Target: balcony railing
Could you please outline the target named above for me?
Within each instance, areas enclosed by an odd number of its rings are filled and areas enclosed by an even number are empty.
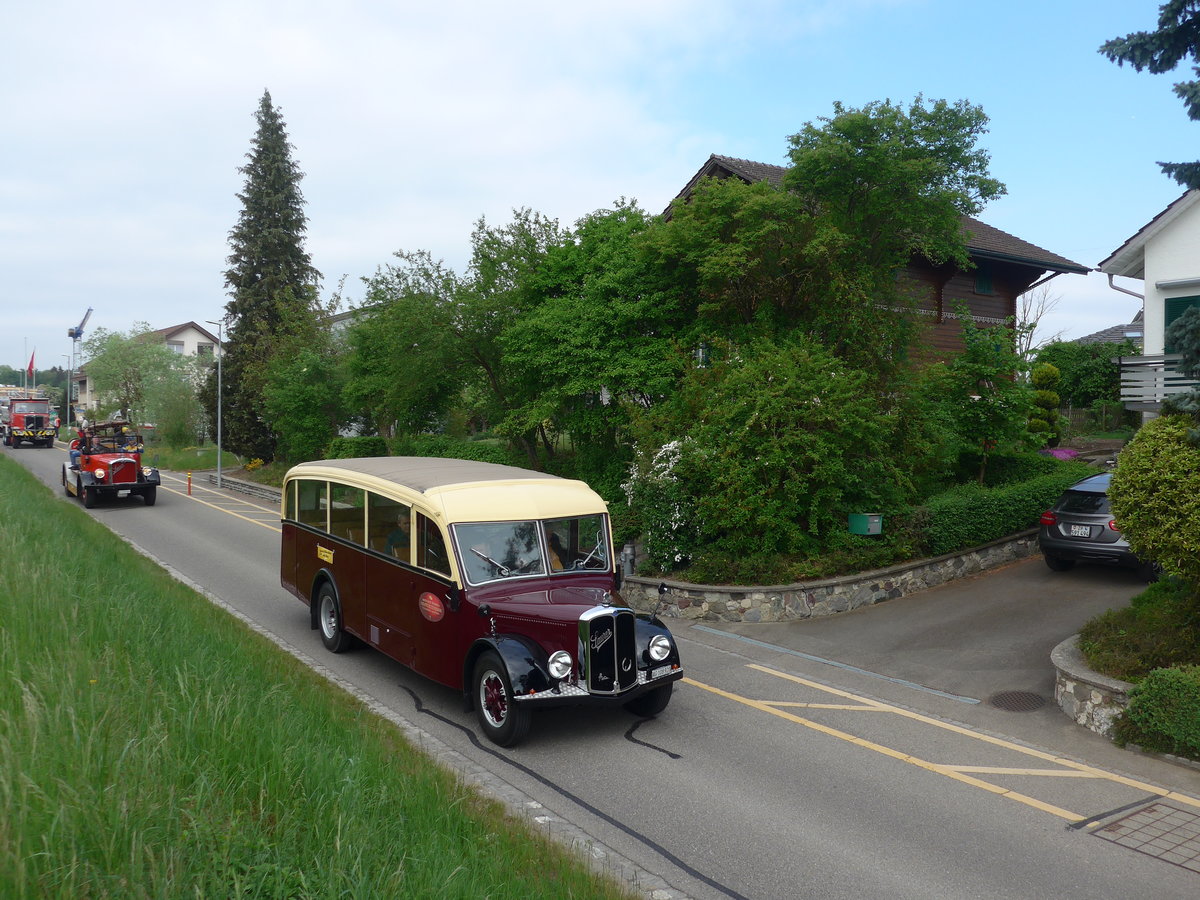
[[[1121,400],[1128,410],[1157,411],[1167,396],[1188,391],[1198,383],[1194,380],[1186,378],[1176,370],[1181,357],[1176,353],[1133,357],[1119,357],[1113,360],[1120,366]]]

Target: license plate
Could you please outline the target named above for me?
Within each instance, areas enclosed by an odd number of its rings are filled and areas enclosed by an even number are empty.
[[[654,680],[668,674],[672,671],[672,667],[669,664],[652,670],[650,673],[650,680]]]
[[[1090,526],[1084,525],[1073,524],[1069,526],[1069,535],[1073,537],[1090,537]]]

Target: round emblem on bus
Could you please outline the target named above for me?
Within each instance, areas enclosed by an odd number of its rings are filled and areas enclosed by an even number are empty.
[[[445,612],[444,602],[436,595],[430,592],[425,592],[420,595],[418,603],[421,614],[430,622],[439,622],[444,618]]]

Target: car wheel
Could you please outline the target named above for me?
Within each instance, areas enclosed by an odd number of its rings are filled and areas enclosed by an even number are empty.
[[[88,509],[95,508],[97,501],[97,492],[94,486],[87,486],[82,489],[82,498],[84,507]]]
[[[1066,559],[1048,554],[1044,554],[1044,559],[1046,564],[1051,570],[1061,572],[1071,570],[1075,565],[1075,560]]]
[[[481,728],[490,741],[504,747],[512,747],[527,735],[531,722],[531,715],[528,709],[515,701],[506,666],[496,653],[490,651],[483,654],[475,665],[473,681],[474,701]]]
[[[663,711],[668,705],[672,697],[673,683],[665,685],[642,694],[625,704],[624,708],[629,712],[639,717],[646,718],[654,717]]]
[[[351,648],[354,639],[343,628],[342,612],[333,587],[329,582],[323,582],[317,593],[318,623],[323,645],[332,653],[343,653]]]
[[[1143,579],[1149,583],[1153,583],[1159,580],[1162,574],[1161,566],[1155,563],[1143,563],[1138,568],[1138,573]]]
[[[156,492],[157,486],[153,486],[143,490],[142,495],[143,499],[146,506],[151,506],[155,505],[156,499]]]

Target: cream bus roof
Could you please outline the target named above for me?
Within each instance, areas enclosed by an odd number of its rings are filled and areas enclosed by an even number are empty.
[[[298,464],[288,471],[288,477],[329,478],[379,492],[394,494],[416,493],[448,522],[501,521],[553,518],[606,512],[605,502],[585,483],[516,467],[465,460],[417,457],[370,457],[346,459],[321,460]]]

